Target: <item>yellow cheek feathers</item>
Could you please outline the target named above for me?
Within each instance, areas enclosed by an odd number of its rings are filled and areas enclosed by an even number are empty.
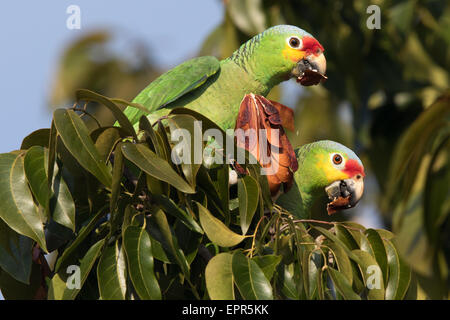
[[[288,59],[294,62],[298,62],[300,60],[305,56],[305,52],[300,50],[291,48],[290,46],[286,44],[285,48],[282,52],[285,59]]]
[[[348,175],[342,171],[333,167],[328,158],[327,157],[326,159],[324,154],[318,154],[317,157],[319,160],[316,165],[319,168],[325,173],[326,178],[330,183],[338,180],[342,180],[349,179]]]

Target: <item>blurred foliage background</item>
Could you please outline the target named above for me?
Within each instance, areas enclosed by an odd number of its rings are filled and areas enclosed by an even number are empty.
[[[329,80],[320,86],[295,89],[302,94],[292,97],[292,90],[274,89],[269,98],[281,101],[296,101],[290,107],[295,109],[296,132],[290,134],[291,143],[296,146],[322,139],[331,139],[342,143],[355,150],[364,163],[369,187],[366,191],[365,202],[381,215],[384,225],[397,235],[397,243],[405,259],[412,266],[420,298],[440,299],[449,297],[450,233],[449,157],[450,153],[450,95],[449,87],[450,53],[450,3],[446,1],[381,1],[336,1],[288,0],[282,1],[260,0],[224,0],[224,21],[214,29],[206,39],[197,55],[213,55],[219,58],[226,58],[245,41],[270,26],[280,24],[296,25],[312,33],[324,47],[328,65],[327,72]],[[62,56],[49,101],[52,107],[73,103],[76,88],[86,88],[108,96],[130,100],[160,73],[165,72],[152,62],[150,53],[138,44],[128,49],[133,53],[131,61],[111,52],[108,46],[111,35],[104,31],[86,33],[67,48]],[[381,10],[381,28],[371,30],[365,25],[372,12],[367,13],[367,6],[377,4]],[[107,110],[102,118],[106,125],[112,121]],[[352,213],[357,217],[362,208],[356,208]],[[327,218],[317,210],[316,218]],[[96,105],[90,105],[91,112],[95,112]],[[333,219],[348,219],[342,215]]]

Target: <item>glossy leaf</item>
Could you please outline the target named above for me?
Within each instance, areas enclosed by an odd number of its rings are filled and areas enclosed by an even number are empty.
[[[225,224],[211,214],[208,209],[197,203],[199,213],[199,217],[201,225],[206,234],[211,241],[216,244],[223,247],[230,247],[234,246],[238,244],[244,240],[245,236],[240,235],[235,233],[225,226]]]
[[[110,207],[110,211],[112,214],[115,210],[120,196],[121,186],[121,182],[123,174],[124,168],[124,160],[123,155],[121,149],[121,143],[119,143],[116,148],[116,152],[114,154],[114,161],[112,175],[112,185],[111,190]]]
[[[62,254],[58,259],[55,268],[57,272],[59,269],[90,233],[94,228],[100,219],[104,216],[106,206],[100,210],[89,220],[87,224],[80,229],[74,241],[70,245],[66,247]]]
[[[111,155],[118,142],[122,140],[119,133],[118,129],[115,127],[111,127],[104,130],[99,133],[98,137],[92,139],[95,141],[95,146],[98,151],[101,160],[106,163],[110,160]]]
[[[111,173],[104,161],[101,160],[101,157],[90,137],[86,126],[77,114],[73,110],[57,109],[54,113],[54,120],[55,126],[65,146],[73,156],[80,164],[84,168],[91,173],[103,184],[107,187],[110,187],[112,178]]]
[[[387,254],[387,260],[389,268],[389,278],[388,283],[386,289],[386,299],[391,300],[399,300],[403,299],[406,293],[410,283],[411,279],[411,272],[410,267],[406,265],[399,255],[395,247],[392,242],[387,240],[385,242]]]
[[[256,262],[249,259],[239,251],[238,251],[233,254],[232,261],[232,270],[235,283],[242,297],[246,300],[273,300],[273,295],[272,288],[264,273],[260,268]]]
[[[234,281],[232,267],[232,263],[233,255],[229,253],[220,253],[212,258],[208,263],[205,270],[205,276],[206,286],[208,291],[209,297],[213,300],[235,300],[234,287]]]
[[[348,248],[352,250],[357,249],[359,249],[359,244],[348,230],[344,227],[340,225],[336,225],[335,229],[336,231],[336,237],[340,239],[345,245]]]
[[[51,130],[47,128],[45,129],[39,129],[33,132],[24,138],[21,145],[20,149],[25,150],[30,148],[33,146],[37,146],[48,147],[49,143],[50,131]]]
[[[297,288],[295,280],[293,274],[288,270],[288,266],[282,264],[281,263],[277,269],[277,287],[280,287],[282,293],[286,298],[291,299],[298,300],[300,297]]]
[[[88,101],[94,101],[99,103],[103,105],[109,109],[117,120],[121,127],[131,136],[137,139],[136,133],[132,125],[128,119],[123,113],[119,107],[110,99],[104,96],[89,90],[84,89],[76,90],[77,101],[83,100]]]
[[[122,151],[124,156],[149,175],[166,182],[170,184],[182,192],[189,193],[195,193],[195,190],[180,176],[174,171],[169,163],[163,159],[158,157],[155,153],[145,146],[140,144],[136,145],[129,143],[122,144]]]
[[[338,269],[347,279],[350,285],[352,285],[353,281],[353,276],[351,262],[349,258],[342,247],[335,243],[328,244],[328,245],[331,250],[337,265]]]
[[[201,122],[192,116],[184,114],[185,115],[174,115],[168,119],[172,140],[176,145],[173,150],[174,151],[181,147],[182,156],[181,166],[184,174],[191,186],[195,186],[196,177],[203,160],[203,135]]]
[[[41,272],[40,265],[36,264],[32,264],[31,269],[31,273],[28,280],[29,280],[27,284],[21,282],[14,278],[8,273],[0,271],[0,286],[3,299],[10,300],[28,300],[37,299],[37,297],[42,297],[43,289],[41,285],[42,283],[42,276]]]
[[[165,212],[179,219],[186,226],[193,231],[198,233],[203,234],[203,230],[190,214],[175,204],[173,200],[163,195],[155,196],[155,200],[163,207]]]
[[[80,291],[96,261],[102,249],[105,242],[105,239],[100,240],[91,247],[80,261],[79,266],[79,277],[80,275],[79,283],[79,288],[73,287],[67,285],[65,280],[71,281],[71,279],[62,279],[60,274],[55,274],[51,281],[49,292],[49,299],[60,300],[74,300]]]
[[[127,278],[126,276],[127,272],[126,267],[125,254],[123,248],[119,248],[119,244],[117,240],[113,245],[105,247],[100,258],[97,268],[97,274],[98,284],[101,300],[124,300],[126,292],[127,286],[126,282]]]
[[[173,234],[172,228],[171,228],[163,211],[159,210],[153,213],[151,218],[155,221],[160,233],[160,241],[164,248],[166,250],[174,257],[175,261],[179,266],[185,276],[189,277],[190,273],[190,266],[183,252],[180,248],[178,244],[177,239]],[[153,229],[151,225],[149,229]],[[151,236],[153,234],[150,232]]]
[[[52,193],[47,183],[46,162],[44,148],[37,146],[32,146],[26,153],[24,159],[24,166],[25,174],[33,194],[41,206],[42,205],[48,213],[49,208],[49,203]]]
[[[344,299],[349,300],[361,300],[361,297],[353,291],[353,290],[350,283],[344,274],[330,267],[326,269],[334,285],[337,290],[342,296]]]
[[[27,151],[24,160],[24,167],[28,182],[35,197],[47,213],[50,214],[54,221],[74,231],[75,231],[75,205],[71,194],[66,183],[62,177],[61,170],[57,168],[53,170],[54,174],[50,190],[48,183],[47,171],[48,166],[48,151],[42,147],[38,146],[34,146]]]
[[[378,264],[373,256],[366,252],[361,250],[353,250],[352,253],[359,259],[358,263],[365,285],[368,290],[367,296],[369,300],[383,300],[385,293],[383,277],[382,271]]]
[[[19,234],[10,228],[0,219],[0,269],[9,274],[15,279],[25,284],[28,284],[31,272],[32,262],[32,258],[31,254],[33,241],[29,238]]]
[[[386,285],[388,277],[388,268],[387,257],[384,243],[379,233],[373,229],[367,229],[365,233],[367,237],[370,248],[361,247],[361,250],[368,252],[372,252],[377,262],[383,273],[384,280]]]
[[[282,256],[278,255],[265,255],[263,256],[257,256],[252,258],[252,260],[256,262],[261,269],[268,280],[271,281],[272,278],[275,271],[282,259]]]
[[[41,247],[46,251],[46,246],[44,232],[44,227],[39,215],[38,210],[34,203],[32,195],[27,183],[24,171],[23,154],[15,155],[11,154],[0,154],[0,186],[0,196],[2,200],[0,203],[0,218],[11,228],[20,234],[27,236],[38,242]]]
[[[259,197],[259,188],[256,180],[248,175],[238,179],[238,191],[239,205],[240,223],[243,234],[246,234],[251,223],[256,210],[258,205]]]
[[[154,264],[152,250],[152,244],[150,240],[150,237],[145,228],[130,226],[125,230],[123,242],[126,252],[128,264],[129,274],[135,289],[141,299],[146,299],[157,300],[161,299],[161,293],[160,288],[155,276],[154,269]]]

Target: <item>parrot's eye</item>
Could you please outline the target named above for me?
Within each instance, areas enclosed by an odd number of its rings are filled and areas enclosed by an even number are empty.
[[[330,155],[330,160],[333,166],[337,169],[342,170],[345,166],[345,160],[343,156],[341,154],[337,153],[333,153],[331,154]]]
[[[338,154],[335,154],[333,157],[333,163],[338,165],[342,163],[342,156]]]
[[[302,41],[297,37],[290,37],[288,40],[288,42],[290,46],[291,47],[295,49],[297,49],[301,47],[302,43]]]

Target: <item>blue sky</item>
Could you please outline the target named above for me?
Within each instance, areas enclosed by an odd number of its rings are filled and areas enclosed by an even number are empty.
[[[169,0],[159,1],[114,1],[110,0],[80,1],[51,1],[47,0],[33,1],[16,0],[3,3],[0,13],[0,38],[2,42],[0,53],[0,99],[1,103],[0,130],[0,153],[12,151],[19,148],[23,138],[34,130],[51,126],[51,111],[47,108],[46,101],[59,58],[65,46],[78,37],[84,32],[99,28],[112,30],[131,38],[143,41],[151,50],[153,58],[164,68],[168,68],[195,54],[210,31],[221,22],[223,15],[223,6],[221,0],[206,0],[184,1]],[[69,5],[78,5],[81,10],[81,30],[70,30],[65,26],[69,15],[65,11]]]

